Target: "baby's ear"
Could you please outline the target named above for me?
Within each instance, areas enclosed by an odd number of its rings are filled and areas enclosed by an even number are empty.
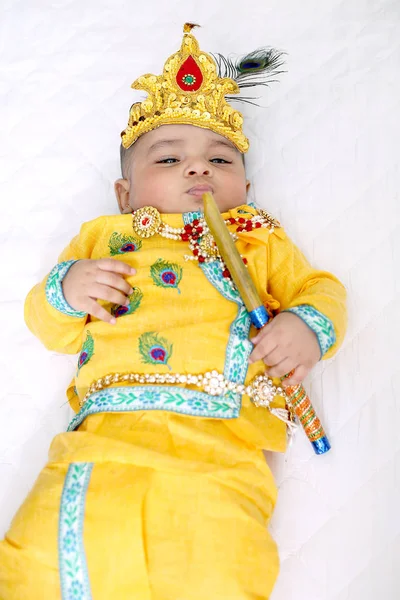
[[[120,178],[121,179],[116,180],[114,184],[114,188],[119,207],[121,213],[126,213],[131,212],[129,201],[129,196],[130,184],[129,180]]]
[[[246,193],[248,193],[251,186],[251,184],[249,180],[246,180]]]

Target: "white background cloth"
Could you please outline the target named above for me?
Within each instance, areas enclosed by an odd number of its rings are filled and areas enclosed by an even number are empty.
[[[267,456],[279,483],[279,499],[271,527],[281,555],[281,571],[272,600],[393,600],[400,596],[399,389],[398,380],[400,239],[399,196],[400,4],[398,0],[309,0],[196,2],[175,0],[144,2],[116,0],[2,0],[0,11],[0,109],[2,133],[0,151],[1,318],[0,483],[0,534],[4,533],[43,465],[52,436],[65,429],[70,414],[64,391],[74,372],[76,357],[48,352],[23,324],[23,303],[28,290],[51,270],[63,248],[79,230],[81,223],[103,214],[118,213],[112,182],[119,177],[119,133],[124,129],[135,94],[129,84],[146,71],[159,74],[167,57],[178,49],[185,20],[203,25],[195,33],[204,51],[241,54],[267,44],[287,52],[285,73],[261,95],[264,108],[246,107],[246,131],[253,143],[247,159],[253,198],[277,217],[314,266],[333,271],[345,284],[349,295],[349,331],[338,356],[317,366],[305,384],[326,428],[334,449],[318,458],[300,430],[286,455]]]

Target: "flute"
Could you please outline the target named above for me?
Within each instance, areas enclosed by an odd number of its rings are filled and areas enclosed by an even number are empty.
[[[264,306],[246,267],[243,262],[227,227],[211,193],[207,192],[203,194],[204,210],[204,216],[222,259],[228,269],[249,314],[252,323],[257,329],[261,329],[269,322],[270,318]],[[322,425],[302,384],[285,387],[287,405],[291,412],[297,416],[305,432],[313,447],[316,454],[325,454],[331,447]],[[291,375],[287,374],[283,379]]]

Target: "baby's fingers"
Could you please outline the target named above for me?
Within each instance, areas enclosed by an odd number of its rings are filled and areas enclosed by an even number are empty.
[[[99,300],[103,300],[110,303],[119,305],[123,305],[129,300],[129,296],[126,295],[122,292],[108,285],[98,284],[100,283],[95,283],[88,287],[88,296],[95,299]],[[127,283],[127,294],[131,294],[133,290]]]
[[[130,275],[136,274],[136,270],[128,264],[124,262],[117,259],[106,258],[104,259],[100,259],[97,261],[97,265],[101,270]]]
[[[112,324],[116,324],[116,319],[107,311],[94,299],[90,297],[88,304],[88,308],[87,312],[91,315],[105,322]]]
[[[250,364],[257,361],[262,359],[268,355],[272,352],[277,348],[277,342],[270,338],[264,337],[256,344],[249,358],[249,362]]]
[[[286,357],[281,361],[277,364],[272,367],[268,367],[268,375],[271,377],[276,377],[280,378],[286,375],[296,367],[296,362],[292,362],[294,361],[288,357]]]
[[[293,374],[288,378],[282,380],[283,387],[291,386],[296,385],[302,383],[302,382],[311,370],[311,368],[308,368],[303,365],[298,365],[295,370]],[[288,373],[292,370],[290,369],[287,373]]]

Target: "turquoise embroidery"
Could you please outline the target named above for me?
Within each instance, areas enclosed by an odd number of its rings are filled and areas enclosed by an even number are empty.
[[[224,374],[227,379],[236,383],[244,383],[248,368],[248,359],[253,347],[252,343],[248,339],[251,322],[247,311],[244,305],[239,306],[238,315],[231,325],[230,330],[230,336],[226,352],[226,358]]]
[[[240,405],[235,397],[231,398],[228,394],[220,397],[213,397],[206,393],[181,387],[168,387],[160,385],[153,386],[127,386],[111,388],[92,394],[78,414],[70,422],[68,431],[72,431],[79,426],[88,415],[100,412],[126,412],[140,410],[163,410],[196,416],[230,419],[238,417]]]
[[[122,234],[121,233],[113,232],[110,238],[109,243],[110,255],[112,256],[129,252],[134,252],[140,250],[142,246],[142,241],[131,236]]]
[[[148,332],[141,335],[139,339],[139,350],[142,358],[142,362],[155,365],[164,364],[171,370],[171,368],[167,363],[171,356],[173,345],[164,338],[153,332]]]
[[[88,313],[81,311],[77,311],[70,306],[65,299],[62,288],[62,281],[70,268],[78,260],[68,260],[70,261],[65,261],[58,264],[53,268],[48,277],[45,288],[46,299],[55,309],[69,316],[80,318],[86,316]]]
[[[200,264],[200,267],[207,278],[214,287],[227,299],[234,302],[239,305],[243,305],[243,302],[236,288],[232,287],[228,280],[223,275],[223,270],[220,261],[216,260],[215,261]]]
[[[190,224],[194,221],[192,220],[203,218],[204,214],[200,211],[193,211],[191,212],[186,212],[182,214],[184,224]]]
[[[248,359],[253,347],[252,343],[248,339],[251,322],[249,315],[236,288],[232,288],[227,279],[223,277],[222,272],[223,270],[220,261],[215,261],[208,263],[203,263],[201,267],[207,278],[225,298],[239,304],[238,313],[236,318],[232,323],[230,329],[230,335],[226,351],[226,356],[224,370],[224,375],[227,379],[236,383],[244,383],[248,368]],[[232,398],[240,405],[241,400],[240,395],[236,395],[231,392],[225,393]]]
[[[301,318],[312,330],[316,335],[320,346],[321,354],[321,358],[332,346],[336,341],[336,334],[332,323],[330,319],[310,305],[300,305],[286,310],[282,312],[292,312]]]
[[[143,297],[143,292],[137,287],[133,288],[133,293],[129,297],[129,306],[119,305],[116,306],[111,309],[111,314],[117,318],[121,316],[129,315],[135,312],[139,307]]]
[[[90,331],[86,331],[86,339],[82,347],[78,360],[78,368],[77,375],[79,374],[79,370],[86,364],[89,362],[94,353],[94,341]]]
[[[58,545],[61,592],[63,600],[91,600],[92,596],[89,581],[83,539],[83,531],[85,500],[92,470],[94,463],[70,463],[66,477],[62,493],[59,517]]]
[[[238,215],[239,214],[245,214],[249,215],[250,213],[252,216],[252,212],[241,208],[237,210]],[[258,210],[258,208],[254,202],[250,201],[246,205],[254,209]]]
[[[179,265],[166,261],[160,258],[150,267],[150,273],[155,285],[165,288],[173,288],[177,289],[179,294],[181,293],[178,287],[179,283],[181,282],[183,270]]]

